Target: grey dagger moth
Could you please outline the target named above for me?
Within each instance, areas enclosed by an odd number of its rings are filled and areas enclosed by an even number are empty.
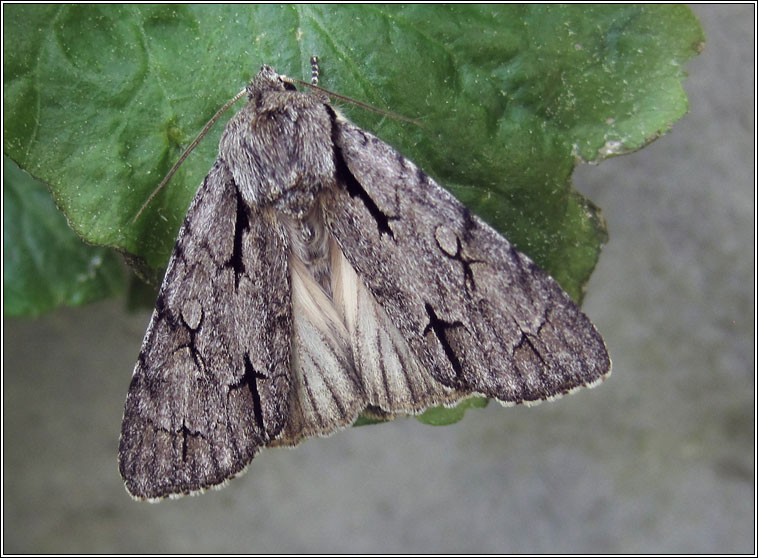
[[[228,123],[220,141],[218,157],[196,194],[180,230],[142,346],[127,395],[119,449],[120,469],[128,492],[137,499],[157,500],[196,492],[219,485],[243,471],[262,446],[294,446],[307,437],[328,435],[353,423],[362,411],[382,417],[419,413],[432,406],[454,404],[472,395],[483,395],[507,405],[543,401],[601,381],[611,369],[604,342],[592,324],[554,280],[396,150],[344,118],[323,95],[296,91],[292,81],[265,65],[246,88],[247,103]]]

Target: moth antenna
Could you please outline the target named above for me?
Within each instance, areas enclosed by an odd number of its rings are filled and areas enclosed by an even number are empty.
[[[279,77],[284,81],[291,84],[297,84],[326,94],[331,97],[360,107],[366,110],[376,113],[398,120],[410,123],[423,128],[425,127],[421,122],[390,111],[383,110],[362,102],[333,92],[316,85],[318,81],[318,72],[317,57],[311,57],[312,73],[312,82],[315,80],[316,83],[309,83],[282,75]]]
[[[311,85],[318,86],[319,72],[318,60],[318,56],[313,55],[310,59],[312,73],[311,78]]]
[[[199,143],[212,127],[229,108],[247,92],[247,89],[243,89],[225,104],[209,121],[190,145],[184,152],[164,178],[143,204],[131,221],[131,225],[135,223],[139,217],[159,192],[169,181],[184,161]]]

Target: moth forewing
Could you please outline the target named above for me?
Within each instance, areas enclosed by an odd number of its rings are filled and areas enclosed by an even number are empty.
[[[340,203],[330,205],[328,222],[344,253],[432,375],[442,383],[508,402],[531,401],[548,398],[594,382],[608,373],[610,364],[604,344],[594,327],[557,283],[511,244],[390,146],[342,118],[336,119],[335,143],[357,195],[346,189],[340,193]],[[402,269],[400,273],[382,273],[386,269]],[[374,207],[364,203],[369,198]],[[395,194],[402,187],[402,195]]]
[[[249,102],[227,125],[220,144],[218,159],[200,188],[180,232],[136,366],[126,402],[120,445],[120,469],[131,495],[150,500],[195,492],[220,484],[242,471],[262,446],[294,445],[308,436],[326,436],[353,423],[362,411],[381,417],[420,412],[431,406],[452,404],[477,393],[508,404],[544,400],[600,381],[611,368],[606,349],[596,330],[556,282],[393,148],[347,121],[321,96],[293,91],[290,82],[265,65],[247,88]]]

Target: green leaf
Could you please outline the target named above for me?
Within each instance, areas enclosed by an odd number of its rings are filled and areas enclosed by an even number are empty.
[[[216,110],[246,84],[263,62],[292,77],[308,77],[310,54],[319,54],[322,86],[366,103],[423,121],[423,129],[347,105],[343,108],[350,118],[400,150],[546,269],[578,301],[607,236],[599,209],[572,189],[570,177],[576,164],[634,150],[662,134],[686,112],[687,102],[681,84],[684,62],[698,53],[705,38],[689,8],[670,5],[57,5],[5,5],[5,152],[31,173],[50,184],[54,198],[76,232],[89,242],[119,248],[158,272],[164,268],[189,202],[214,160],[222,125],[217,125],[135,224],[131,219],[181,153]]]
[[[3,285],[4,289],[4,313],[9,316],[36,315],[61,305],[78,305],[117,294],[122,291],[125,284],[125,269],[118,256],[108,249],[84,245],[68,226],[64,217],[56,208],[45,185],[25,173],[6,157],[3,170],[3,193],[4,215],[3,219],[4,259]]]
[[[485,408],[489,402],[489,399],[481,397],[471,397],[461,402],[454,407],[449,407],[441,406],[428,409],[415,417],[420,422],[434,426],[442,426],[452,424],[458,422],[463,419],[466,410],[472,408]],[[362,414],[352,426],[362,426],[381,423],[391,419],[385,418],[372,414]]]
[[[428,409],[423,413],[417,416],[416,419],[425,424],[436,426],[442,426],[452,424],[463,419],[466,410],[470,408],[482,408],[486,407],[489,401],[487,398],[477,397],[472,397],[459,403],[456,407],[450,408],[442,406]]]

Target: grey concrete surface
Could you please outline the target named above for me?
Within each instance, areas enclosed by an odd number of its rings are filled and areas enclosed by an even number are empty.
[[[124,491],[115,462],[124,397],[149,314],[126,316],[119,300],[63,311],[35,320],[4,320],[3,552],[141,553],[243,552],[256,553],[434,552],[651,553],[754,552],[754,433],[754,276],[755,252],[754,37],[752,5],[696,6],[708,40],[703,54],[689,64],[691,112],[670,133],[640,152],[577,171],[575,186],[603,208],[611,236],[589,288],[585,309],[606,338],[614,363],[613,375],[603,385],[539,407],[505,409],[496,404],[469,413],[462,423],[442,428],[427,427],[411,419],[345,431],[327,439],[309,440],[297,449],[263,451],[244,475],[219,492],[154,505],[132,502]]]

